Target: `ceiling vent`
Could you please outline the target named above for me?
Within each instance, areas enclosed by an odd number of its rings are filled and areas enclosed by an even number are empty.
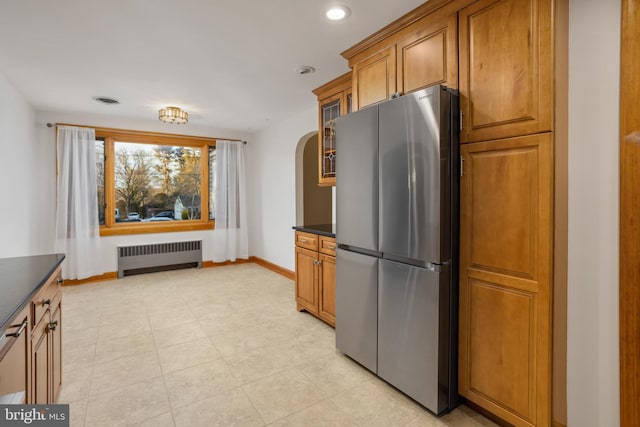
[[[96,96],[92,98],[94,101],[109,105],[120,104],[120,101],[117,99],[112,97],[100,96]]]

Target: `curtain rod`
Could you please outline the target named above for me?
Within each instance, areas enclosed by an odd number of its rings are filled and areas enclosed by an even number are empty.
[[[94,126],[81,125],[64,123],[55,123],[49,122],[45,125],[50,128],[57,126],[70,126],[86,128],[93,128],[103,130],[108,130],[120,132],[125,133],[136,133],[157,134],[161,134],[164,136],[166,136],[204,138],[218,140],[223,140],[230,141],[241,142],[246,145],[248,141],[230,138],[205,137],[199,136],[188,135],[174,134],[170,134],[158,132],[146,131],[132,130],[113,128],[106,128]]]

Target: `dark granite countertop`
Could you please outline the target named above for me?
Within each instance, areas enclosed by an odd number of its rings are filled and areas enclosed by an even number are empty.
[[[14,318],[29,302],[50,276],[66,257],[62,254],[43,255],[8,258],[0,258],[0,337],[4,337],[5,330],[9,327]]]
[[[336,224],[314,224],[312,225],[301,225],[291,227],[295,230],[306,232],[314,234],[326,236],[335,238]]]

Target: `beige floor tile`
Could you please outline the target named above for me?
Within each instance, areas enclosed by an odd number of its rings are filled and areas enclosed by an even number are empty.
[[[168,412],[161,415],[148,419],[136,424],[137,427],[175,427],[175,424],[172,412]]]
[[[219,393],[223,393],[236,388],[240,385],[240,382],[233,376],[228,367],[222,360],[216,360],[189,368],[173,372],[165,375],[165,383],[171,404],[174,409],[211,397]]]
[[[170,405],[162,377],[158,377],[153,379],[128,386],[89,398],[85,422],[85,426],[98,427],[109,427],[127,425],[134,425],[170,411]]]
[[[79,400],[69,403],[69,427],[85,427],[85,419],[88,400],[87,397],[83,399]]]
[[[158,357],[157,352],[153,349],[152,351],[128,357],[121,358],[108,362],[94,365],[91,381],[91,385],[89,395],[92,396],[99,394],[131,384],[137,383],[142,381],[161,376],[162,374]]]
[[[159,330],[174,327],[179,332],[181,325],[188,323],[196,322],[195,316],[185,308],[177,310],[169,310],[162,312],[155,312],[148,315],[149,320],[152,330]]]
[[[98,337],[98,327],[86,327],[82,326],[78,327],[70,327],[70,321],[69,323],[66,318],[63,324],[62,343],[65,348],[74,348],[94,344],[96,344]]]
[[[84,399],[89,395],[93,366],[82,368],[63,368],[62,386],[59,399],[59,403],[66,403],[73,402]]]
[[[424,412],[424,409],[403,395],[377,379],[363,383],[332,397],[331,401],[342,411],[348,412],[350,416],[357,424],[372,427],[380,427],[403,426],[411,422]]]
[[[232,374],[243,384],[255,381],[292,367],[291,360],[276,347],[267,346],[223,358],[228,366]]]
[[[324,400],[320,402],[268,425],[271,427],[298,427],[303,426],[326,427],[359,427],[359,425],[349,418],[349,414],[340,410],[331,400]]]
[[[153,329],[152,331],[155,343],[157,348],[169,347],[178,344],[199,340],[207,337],[199,322],[195,321],[190,321],[192,322],[182,324],[174,327],[170,327],[162,329]]]
[[[92,366],[95,360],[96,352],[96,344],[92,344],[84,346],[72,348],[63,347],[63,355],[62,359],[63,365],[63,370],[73,369],[77,369]]]
[[[151,327],[147,318],[145,317],[141,317],[133,322],[127,320],[119,321],[115,321],[101,325],[98,330],[98,341],[105,341],[120,338],[128,337],[133,335],[146,334],[151,331]]]
[[[174,415],[176,427],[203,427],[226,426],[264,426],[264,422],[250,401],[241,389],[235,389],[228,392],[218,394],[212,397],[178,409],[174,411]]]
[[[137,333],[137,334],[124,337],[106,340],[99,340],[96,349],[95,363],[103,363],[121,358],[149,352],[155,350],[155,346],[153,336],[149,333]]]
[[[297,365],[297,369],[311,381],[328,396],[334,395],[367,381],[375,379],[374,375],[356,363],[344,356],[336,353],[332,353],[314,360]]]
[[[208,338],[198,340],[158,349],[162,370],[165,375],[169,373],[205,363],[220,358],[220,354]]]
[[[312,405],[328,397],[297,369],[289,369],[249,384],[242,386],[242,388],[248,396],[264,421],[268,424],[292,414]]]

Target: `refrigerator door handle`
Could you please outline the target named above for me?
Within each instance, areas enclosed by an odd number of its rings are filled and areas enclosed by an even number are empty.
[[[384,253],[382,258],[388,260],[423,268],[431,272],[442,272],[449,271],[450,267],[450,261],[448,260],[441,263],[432,263],[421,260],[416,260]]]

